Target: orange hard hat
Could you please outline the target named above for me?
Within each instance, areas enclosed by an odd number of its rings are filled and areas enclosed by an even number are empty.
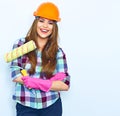
[[[33,15],[36,16],[40,16],[51,20],[60,21],[61,20],[59,16],[59,12],[58,7],[54,4],[50,2],[45,2],[41,4],[34,13]]]

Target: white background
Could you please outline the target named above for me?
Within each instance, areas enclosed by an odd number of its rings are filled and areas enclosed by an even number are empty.
[[[59,25],[60,44],[66,54],[69,68],[69,72],[71,76],[71,89],[67,92],[62,92],[63,110],[63,116],[120,116],[120,0],[50,0],[57,4],[60,10],[61,14],[61,21]],[[38,6],[42,2],[46,0],[1,0],[0,3],[0,51],[0,116],[15,116],[15,103],[12,99],[12,95],[14,90],[14,84],[11,80],[10,75],[9,64],[4,61],[3,57],[6,52],[10,51],[14,42],[18,39],[25,36],[33,21],[34,17],[32,16],[33,12]]]

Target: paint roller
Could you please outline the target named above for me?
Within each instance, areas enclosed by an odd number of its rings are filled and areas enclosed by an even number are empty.
[[[18,47],[13,50],[9,52],[4,55],[4,58],[7,63],[10,62],[15,59],[28,53],[36,49],[36,46],[34,41],[32,40],[24,44],[19,47]]]

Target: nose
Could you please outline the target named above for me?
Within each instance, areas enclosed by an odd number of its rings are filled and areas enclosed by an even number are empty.
[[[44,28],[48,27],[48,23],[46,22],[44,22],[43,25],[43,27],[46,27]]]

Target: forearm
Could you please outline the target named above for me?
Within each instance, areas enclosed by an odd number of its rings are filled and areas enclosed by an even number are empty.
[[[17,82],[23,84],[23,80],[21,79],[22,77],[21,76],[16,78],[12,81],[15,82]]]
[[[55,91],[68,91],[69,88],[68,85],[67,86],[64,82],[60,81],[53,81],[52,84],[51,88],[50,89],[50,90]]]

